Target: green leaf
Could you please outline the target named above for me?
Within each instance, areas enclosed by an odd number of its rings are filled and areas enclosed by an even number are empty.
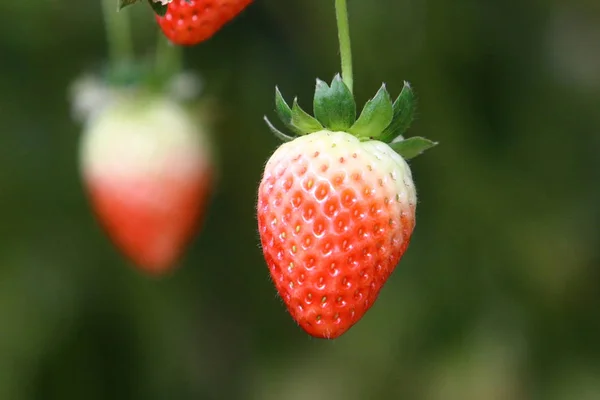
[[[415,112],[415,100],[414,93],[409,83],[405,82],[402,91],[393,105],[393,117],[392,121],[382,134],[381,139],[382,141],[387,142],[396,137],[405,133],[413,121]]]
[[[295,126],[292,122],[292,111],[291,109],[284,99],[278,87],[276,87],[275,103],[276,107],[276,112],[279,118],[286,127],[292,131],[298,134],[303,134],[306,132],[301,132],[299,128]]]
[[[412,137],[407,139],[395,142],[388,145],[406,160],[411,159],[421,154],[425,151],[437,145],[438,143],[422,137]]]
[[[375,96],[366,103],[358,119],[347,132],[359,137],[368,138],[376,138],[381,135],[384,130],[388,127],[392,120],[393,116],[393,107],[391,98],[384,83]]]
[[[295,98],[293,103],[292,110],[292,118],[291,122],[300,134],[306,134],[316,132],[324,129],[319,121],[307,113],[300,107],[298,103],[297,98]]]
[[[140,1],[141,0],[118,0],[117,11],[119,11],[124,8],[131,5],[136,3]]]
[[[150,5],[155,13],[160,16],[164,16],[166,14],[168,7],[168,5],[163,5],[163,4],[159,2],[155,2],[152,0],[147,0]]]
[[[265,122],[273,134],[279,139],[285,142],[288,142],[294,140],[294,138],[287,135],[280,131],[271,123],[269,119],[265,116],[264,119]]]
[[[339,74],[334,77],[330,88],[325,82],[317,79],[314,101],[314,114],[317,120],[324,126],[333,131],[345,131],[353,125],[356,119],[356,104],[353,96]]]

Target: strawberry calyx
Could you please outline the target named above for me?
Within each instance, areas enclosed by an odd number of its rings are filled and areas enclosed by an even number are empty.
[[[317,78],[313,106],[313,117],[299,106],[297,96],[290,107],[277,87],[275,91],[275,110],[280,120],[291,133],[291,135],[284,133],[275,127],[265,115],[264,119],[272,133],[281,140],[290,141],[299,136],[325,130],[347,132],[362,141],[377,140],[386,143],[405,159],[413,158],[439,144],[423,137],[413,137],[405,139],[404,135],[413,121],[415,112],[415,97],[411,86],[407,81],[394,103],[384,83],[372,99],[368,100],[358,116],[356,102],[352,93],[343,80],[340,74],[336,74],[330,85]]]
[[[144,74],[132,75],[130,81],[116,80],[115,76],[109,68],[101,72],[91,71],[76,78],[72,83],[69,90],[72,116],[77,121],[83,123],[99,113],[107,106],[114,103],[118,99],[125,97],[134,98],[145,98],[164,97],[176,102],[185,106],[196,106],[201,104],[204,108],[205,102],[201,101],[200,97],[203,93],[203,87],[204,83],[201,76],[191,71],[182,71],[170,77],[160,80],[149,73]]]

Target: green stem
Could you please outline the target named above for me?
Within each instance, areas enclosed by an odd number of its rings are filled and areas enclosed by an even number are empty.
[[[351,45],[349,29],[349,21],[347,9],[347,0],[335,0],[336,15],[341,59],[342,77],[344,82],[351,92],[353,91],[353,75],[352,62]]]
[[[115,0],[103,0],[103,9],[106,31],[109,56],[109,61],[113,69],[117,69],[124,64],[131,62],[133,59],[133,48],[129,20],[128,16],[125,11],[117,12],[117,5]]]
[[[165,37],[163,33],[159,29],[155,59],[155,70],[158,76],[164,79],[168,79],[182,70],[182,51],[181,47],[173,44]]]

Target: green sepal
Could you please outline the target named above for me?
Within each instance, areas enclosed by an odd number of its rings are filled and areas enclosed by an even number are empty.
[[[276,112],[279,118],[286,127],[293,132],[300,135],[305,134],[305,132],[303,132],[296,126],[292,122],[292,118],[293,114],[291,109],[283,97],[278,87],[276,87],[275,102],[276,108]]]
[[[386,128],[381,137],[382,141],[387,142],[396,137],[405,133],[413,121],[415,112],[415,98],[413,90],[408,82],[404,82],[404,86],[400,94],[393,105],[393,119],[387,128]]]
[[[320,122],[316,119],[307,113],[299,106],[297,98],[295,98],[293,103],[292,110],[292,115],[291,124],[297,129],[300,134],[307,134],[319,131],[324,129]]]
[[[161,17],[165,15],[167,11],[168,7],[168,5],[164,5],[161,3],[155,2],[152,0],[147,0],[154,12]]]
[[[393,107],[391,98],[384,83],[375,96],[366,103],[358,119],[348,131],[350,133],[360,138],[364,138],[377,139],[391,123],[393,118]]]
[[[117,11],[119,11],[124,8],[128,6],[132,5],[140,1],[141,0],[118,0],[117,3]]]
[[[325,127],[333,131],[347,131],[354,123],[356,119],[356,104],[353,95],[341,78],[339,73],[334,78],[330,87],[322,80],[317,79],[313,106],[315,118]]]
[[[284,142],[288,142],[293,140],[294,138],[285,134],[276,128],[270,121],[266,116],[264,116],[264,120],[267,125],[271,131],[276,137]]]
[[[389,146],[401,156],[406,160],[411,159],[421,154],[425,151],[431,148],[436,146],[438,143],[422,137],[412,137],[407,139],[395,142],[390,143]]]

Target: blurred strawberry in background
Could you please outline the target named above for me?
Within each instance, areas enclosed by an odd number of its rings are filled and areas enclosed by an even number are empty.
[[[79,153],[79,167],[91,208],[106,233],[123,254],[141,270],[152,275],[160,275],[173,269],[202,224],[215,180],[215,172],[208,119],[199,100],[201,81],[194,73],[182,72],[182,53],[159,33],[153,61],[134,55],[127,10],[117,13],[111,0],[105,0],[104,4],[109,57],[101,74],[88,74],[76,80],[72,88],[72,102],[73,116],[83,124]]]
[[[100,113],[87,122],[81,139],[80,156],[80,166],[91,203],[100,222],[117,246],[134,262],[145,271],[152,273],[161,273],[171,268],[180,256],[202,221],[213,182],[212,156],[205,129],[193,119],[188,111],[174,100],[156,95],[126,94],[117,98]]]

